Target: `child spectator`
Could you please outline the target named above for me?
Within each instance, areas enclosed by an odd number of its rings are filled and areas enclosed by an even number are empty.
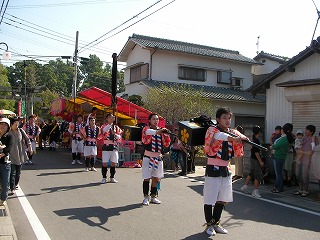
[[[281,137],[281,132],[282,128],[281,126],[277,126],[275,127],[275,131],[276,132],[272,133],[270,140],[270,144],[274,144],[274,143],[277,139]]]
[[[303,138],[304,135],[302,130],[297,130],[296,135],[295,144],[294,148],[295,148],[297,154],[295,162],[296,161],[299,165],[300,163],[300,162],[302,155],[302,150],[301,150]]]

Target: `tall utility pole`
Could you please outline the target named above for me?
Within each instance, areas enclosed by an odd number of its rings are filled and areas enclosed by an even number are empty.
[[[76,34],[76,38],[75,49],[73,63],[74,68],[73,77],[73,95],[74,103],[73,110],[73,114],[75,114],[75,99],[77,95],[77,69],[78,53],[78,41],[79,31],[77,31]]]
[[[113,60],[112,67],[112,82],[111,86],[112,92],[112,103],[113,115],[115,114],[117,102],[116,100],[117,86],[117,55],[118,54],[114,53],[112,55]]]
[[[26,68],[27,66],[25,60],[23,65],[24,69],[24,83],[25,87],[24,91],[25,95],[25,112],[26,120],[28,115],[27,112],[28,114],[27,97],[27,89],[26,74]]]

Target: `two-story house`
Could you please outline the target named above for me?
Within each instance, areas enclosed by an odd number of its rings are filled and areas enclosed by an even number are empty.
[[[251,86],[253,82],[251,70],[252,66],[260,63],[242,55],[236,51],[171,40],[133,34],[126,43],[118,56],[118,60],[126,63],[124,84],[126,89],[123,94],[144,96],[148,88],[158,86],[161,84],[171,85],[172,84],[186,84],[195,89],[201,88],[205,96],[212,99],[213,105],[218,106],[226,106],[230,107],[236,117],[232,125],[241,125],[250,127],[255,124],[264,127],[265,103],[265,96],[255,96],[245,90]]]
[[[287,61],[289,60],[289,58],[268,53],[261,51],[253,59],[262,64],[254,65],[252,68],[253,81],[253,85],[257,84],[260,81],[266,77],[271,72],[279,67]]]
[[[320,37],[316,40],[312,41],[311,45],[267,75],[264,79],[251,87],[250,91],[255,94],[266,94],[266,132],[268,135],[266,139],[269,139],[276,125],[282,125],[287,122],[292,123],[295,131],[299,129],[304,130],[308,124],[312,124],[316,126],[318,134],[320,127],[320,70],[319,66],[320,58]]]

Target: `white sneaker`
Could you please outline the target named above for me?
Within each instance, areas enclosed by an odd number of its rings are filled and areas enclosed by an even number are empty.
[[[82,165],[82,162],[78,160],[77,161],[76,160],[77,164]]]
[[[223,234],[227,234],[229,232],[221,226],[219,222],[221,221],[217,222],[219,223],[213,225],[213,227],[215,231],[215,232]]]
[[[85,170],[85,172],[89,172],[89,168],[85,168],[84,172]]]
[[[74,165],[76,162],[74,159],[71,164]]]
[[[247,194],[248,194],[247,187],[247,185],[245,185],[239,189],[241,190],[241,191]]]
[[[107,182],[106,178],[102,178],[101,182],[99,183],[104,184]]]
[[[91,171],[93,171],[97,172],[97,170],[93,167],[91,167]]]
[[[154,197],[152,198],[151,199],[151,203],[157,204],[161,204],[161,201],[155,197]]]
[[[206,230],[205,230],[208,235],[211,236],[215,236],[216,235],[216,231],[214,230],[214,226],[212,225],[208,226],[207,226]]]
[[[149,197],[145,197],[142,203],[144,205],[149,205]]]
[[[118,183],[118,181],[114,178],[110,178],[109,182],[112,183]]]
[[[252,196],[257,198],[261,198],[261,194],[260,196],[258,189],[254,189],[252,193]]]
[[[6,201],[0,200],[0,206],[4,206],[6,203]]]

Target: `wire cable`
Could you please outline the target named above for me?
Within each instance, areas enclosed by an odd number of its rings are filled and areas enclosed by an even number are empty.
[[[7,2],[4,10],[0,21],[0,26],[3,20],[3,18],[8,6],[9,0],[7,0]],[[1,8],[2,10],[2,7]]]
[[[20,24],[31,28],[36,29],[39,31],[44,32],[48,34],[55,35],[53,36],[59,37],[68,41],[70,41],[74,42],[74,37],[69,36],[65,34],[52,30],[41,26],[25,20],[10,14],[5,14],[7,15],[15,19],[15,20],[8,18],[5,17],[5,19],[9,20],[16,23],[16,24]],[[104,54],[108,53],[112,53],[114,51],[107,50],[107,48],[104,48],[97,46],[95,52],[98,52]],[[79,41],[79,43],[80,47],[88,42],[83,41]],[[40,29],[44,29],[50,31],[48,32]],[[29,25],[28,25],[22,22],[25,22],[29,24]],[[53,34],[49,32],[52,32],[57,34]],[[36,28],[32,26],[34,26],[38,27]],[[61,37],[59,36],[60,34],[61,36]],[[31,26],[29,26],[30,24]],[[65,37],[62,37],[63,36]]]
[[[118,1],[120,0],[114,1],[116,0],[111,1],[99,0],[93,0],[91,1],[72,2],[64,3],[48,3],[42,4],[26,5],[22,5],[10,6],[10,9],[14,9],[33,8],[39,8],[60,7],[72,6],[79,5],[87,5],[96,4],[98,3],[105,4],[117,2],[128,2],[133,0]],[[135,0],[138,1],[140,0]]]
[[[139,20],[123,29],[108,37],[102,40],[91,46],[92,47],[112,37],[120,33],[129,28],[145,19],[150,16],[157,12],[166,7],[176,1],[174,0],[172,0],[172,1],[165,5],[153,12]],[[88,50],[90,48],[89,46]]]
[[[119,25],[106,33],[96,39],[95,40],[80,48],[79,51],[80,53],[81,49],[87,48],[85,47],[89,48],[88,46],[94,43],[105,36],[112,32],[118,28],[122,26],[127,23],[133,19],[137,17],[154,6],[162,1],[163,0],[160,0],[156,2],[150,6],[139,13],[135,15],[129,19]],[[92,46],[98,45],[96,44]]]

